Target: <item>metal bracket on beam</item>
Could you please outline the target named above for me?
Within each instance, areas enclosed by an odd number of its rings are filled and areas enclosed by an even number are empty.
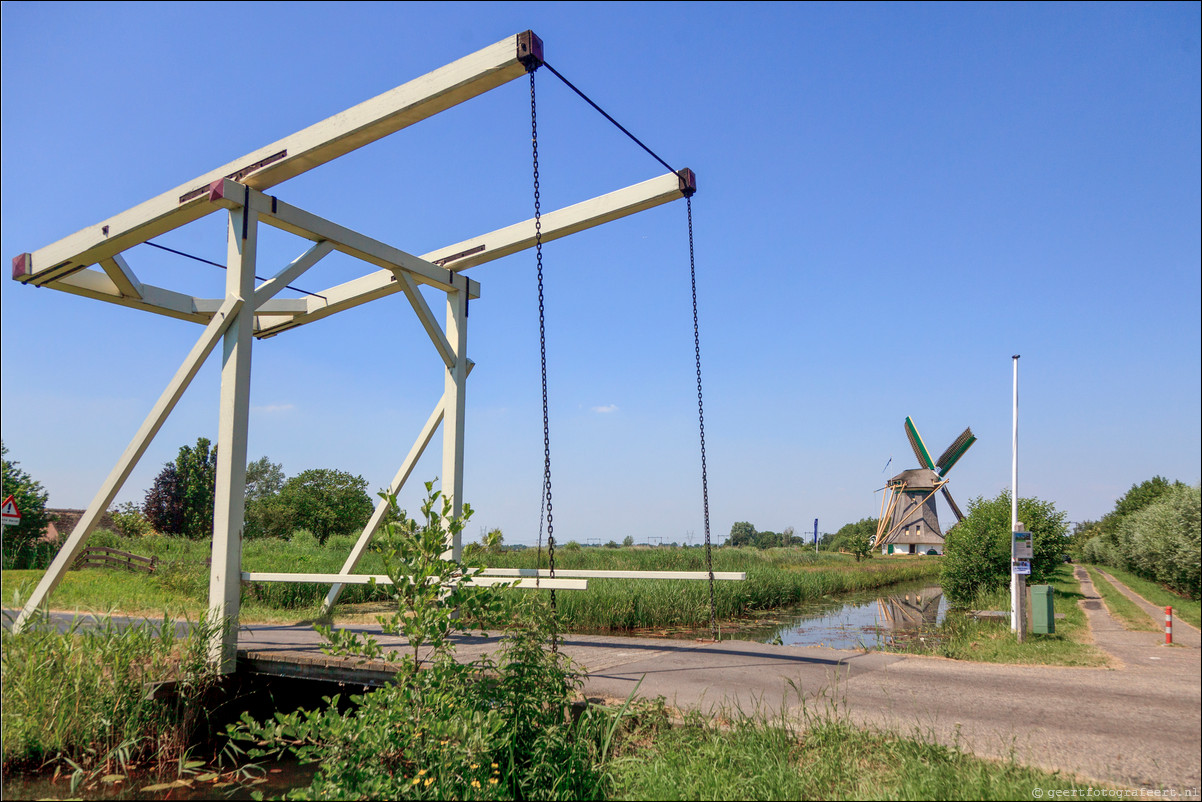
[[[526,68],[528,72],[534,71],[544,63],[542,40],[529,29],[517,35],[517,58]]]
[[[696,175],[690,168],[684,168],[677,173],[680,185],[680,191],[683,197],[688,198],[695,194],[697,188]]]

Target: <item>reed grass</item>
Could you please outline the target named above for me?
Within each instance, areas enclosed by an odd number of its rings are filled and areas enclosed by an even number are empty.
[[[178,761],[185,753],[204,706],[198,703],[217,678],[205,664],[208,627],[193,626],[187,635],[177,635],[173,623],[122,627],[105,618],[89,621],[77,619],[62,633],[50,621],[37,621],[18,636],[5,629],[2,634],[3,764],[5,771],[54,764],[83,772],[124,773],[142,763],[160,764]],[[156,683],[175,683],[176,696],[159,698],[150,692]]]
[[[722,548],[713,549],[714,571],[746,571],[746,582],[715,582],[715,606],[719,621],[739,621],[759,613],[837,594],[868,590],[908,581],[933,578],[939,573],[939,560],[926,557],[895,557],[857,562],[849,555],[813,552],[802,548]],[[130,613],[202,615],[207,606],[209,542],[153,535],[129,538],[108,537],[106,545],[159,560],[160,569],[152,577],[109,568],[70,572],[55,594],[55,609],[117,609]],[[626,632],[655,627],[698,628],[709,626],[709,589],[706,581],[590,579],[588,591],[566,591],[556,594],[562,627],[573,630]],[[244,541],[243,566],[246,571],[338,573],[357,536],[331,537],[323,546],[309,532],[299,531],[290,540],[270,539]],[[706,571],[703,548],[642,547],[561,549],[555,554],[558,569]],[[290,583],[250,583],[244,592],[243,621],[315,618],[328,589],[325,585]],[[534,568],[540,561],[536,548],[481,555],[488,567]],[[339,610],[353,610],[355,604],[386,601],[386,591],[365,585],[346,585]],[[30,591],[42,572],[5,572],[4,581]],[[380,575],[385,571],[377,554],[368,552],[355,572]],[[541,553],[541,566],[547,567],[547,551]]]
[[[746,571],[746,581],[716,581],[713,598],[719,621],[738,621],[760,612],[788,607],[830,595],[868,590],[901,582],[932,578],[939,573],[939,561],[926,558],[896,558],[856,562],[849,555],[818,554],[802,549],[721,548],[713,551],[714,571]],[[576,631],[629,631],[647,628],[707,628],[710,620],[709,584],[705,581],[671,580],[589,579],[588,591],[566,591],[556,594],[561,626]],[[621,549],[586,549],[556,552],[557,569],[706,571],[703,549],[637,548]],[[487,556],[489,567],[536,568],[537,552],[529,550]]]

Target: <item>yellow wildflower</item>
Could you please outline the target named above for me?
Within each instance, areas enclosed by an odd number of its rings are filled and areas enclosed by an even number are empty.
[[[494,762],[495,763],[491,763],[491,767],[494,769],[496,769],[498,768],[498,764]]]
[[[420,783],[420,778],[418,777],[414,777],[412,781],[412,785],[416,785]]]
[[[425,787],[429,787],[434,781],[434,778],[431,777],[426,779],[424,783]]]
[[[496,777],[492,777],[494,778],[490,778],[489,783],[493,785],[497,784],[498,782],[498,778]]]
[[[480,788],[481,786],[480,782],[479,781],[474,779],[471,783],[472,787],[476,788]]]
[[[470,763],[470,768],[473,769],[473,770],[478,768],[478,764],[474,763],[472,763],[471,765]]]
[[[427,771],[429,770],[423,768],[417,772],[419,777],[424,775],[429,772]]]

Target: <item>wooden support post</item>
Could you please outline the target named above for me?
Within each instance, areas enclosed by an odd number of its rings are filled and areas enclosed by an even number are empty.
[[[462,514],[466,380],[468,371],[468,361],[466,356],[467,332],[468,293],[466,289],[447,293],[446,339],[453,350],[455,359],[454,364],[446,368],[445,377],[443,434],[443,464],[441,486],[444,496],[451,500],[451,517],[458,517]],[[449,539],[444,557],[460,561],[462,554],[462,534],[456,534]]]
[[[209,619],[219,625],[210,642],[209,657],[221,673],[231,673],[235,669],[241,587],[241,545],[245,511],[245,490],[254,310],[252,305],[244,305],[225,334],[223,345],[212,553],[209,599]],[[257,214],[248,207],[230,210],[227,235],[227,296],[253,301],[255,290],[255,269],[257,238]]]
[[[398,494],[406,482],[417,462],[423,454],[444,416],[445,395],[435,407],[411,448],[390,486],[388,492],[393,495]],[[381,498],[339,573],[346,575],[353,572],[361,560],[388,510],[388,501]],[[331,613],[343,589],[343,584],[336,583],[332,587],[323,603],[322,614],[327,615]]]
[[[108,507],[196,374],[243,306],[241,298],[229,298],[208,325],[175,374],[89,506],[79,520],[47,571],[39,582],[14,624],[14,632],[21,632],[31,616],[55,588],[85,546],[88,537],[101,516]]]

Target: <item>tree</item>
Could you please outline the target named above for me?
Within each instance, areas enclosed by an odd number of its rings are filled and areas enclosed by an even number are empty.
[[[853,523],[844,524],[829,540],[824,535],[823,542],[830,544],[830,548],[837,551],[846,551],[854,554],[858,553],[857,560],[869,553],[868,544],[876,533],[878,526],[878,518],[867,517]]]
[[[861,532],[857,532],[846,539],[846,548],[854,555],[856,562],[872,557],[872,542],[869,536]]]
[[[749,546],[755,544],[756,531],[754,526],[748,522],[741,521],[733,524],[727,541],[727,545],[736,546]]]
[[[1011,501],[1008,489],[989,501],[980,496],[969,502],[967,516],[947,533],[941,575],[941,584],[949,599],[958,603],[970,603],[979,593],[1000,589],[1009,584],[1011,562]],[[1045,582],[1063,561],[1067,529],[1064,513],[1056,510],[1054,504],[1034,498],[1020,498],[1018,502],[1018,519],[1032,535],[1034,557],[1029,581],[1033,583]]]
[[[199,437],[195,446],[182,446],[174,463],[167,463],[146,494],[142,512],[157,532],[182,536],[198,539],[212,536],[216,477],[216,450],[207,438]]]
[[[633,536],[628,535],[623,539],[622,544],[624,546],[629,547],[634,545],[634,540]]]
[[[2,464],[2,500],[12,495],[22,519],[19,524],[3,527],[2,561],[4,569],[42,567],[40,563],[47,562],[56,547],[49,545],[45,548],[37,546],[54,517],[45,510],[48,494],[40,483],[34,480],[14,462],[7,459],[8,449],[0,440],[0,460]]]
[[[174,463],[166,463],[163,469],[156,477],[145,497],[143,505],[143,513],[155,531],[164,534],[182,534],[184,521],[182,495],[178,473]]]
[[[201,436],[194,447],[185,446],[181,448],[176,460],[176,468],[182,493],[183,519],[183,534],[188,537],[198,539],[212,536],[216,479],[216,448],[210,448],[210,440]]]
[[[272,462],[265,456],[248,464],[246,474],[246,491],[245,496],[248,506],[253,501],[277,494],[281,490],[286,478],[281,464]]]
[[[322,545],[332,535],[347,534],[365,526],[372,513],[374,505],[366,491],[367,483],[362,477],[334,469],[309,469],[287,480],[277,495],[268,498],[276,515],[267,527],[267,533],[282,536],[296,529],[309,529]],[[281,527],[288,528],[281,532]]]
[[[1202,488],[1177,483],[1160,494],[1156,499],[1134,512],[1124,516],[1119,527],[1118,542],[1130,567],[1135,573],[1165,585],[1195,600],[1202,595]]]
[[[1112,515],[1121,518],[1143,509],[1151,504],[1172,489],[1186,487],[1183,482],[1177,481],[1171,483],[1162,476],[1157,475],[1151,479],[1137,485],[1133,484],[1124,496],[1117,500]]]

